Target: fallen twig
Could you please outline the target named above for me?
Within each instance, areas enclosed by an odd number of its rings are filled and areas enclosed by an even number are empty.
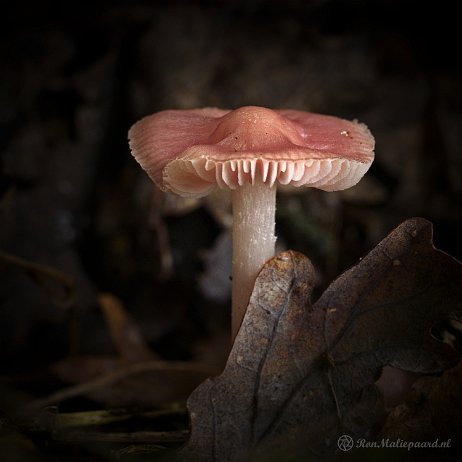
[[[63,431],[53,432],[53,437],[55,440],[71,442],[96,442],[119,443],[181,443],[187,440],[189,432],[186,430],[176,430],[174,431],[143,431],[124,433],[125,432],[111,433],[92,431]]]
[[[0,250],[0,260],[13,265],[23,270],[47,292],[55,303],[60,306],[69,306],[73,301],[75,297],[75,284],[73,278],[58,270],[49,266],[33,262]],[[64,294],[57,293],[57,290],[52,288],[46,278],[51,279],[60,284],[64,289]]]
[[[93,379],[86,382],[59,390],[45,397],[31,402],[26,405],[24,409],[25,412],[33,412],[50,405],[105,387],[121,380],[131,375],[151,371],[188,371],[202,373],[206,376],[212,375],[217,371],[212,371],[208,366],[199,363],[180,361],[161,361],[157,360],[155,361],[143,362],[134,364],[106,374],[100,375]]]
[[[63,429],[73,427],[86,427],[100,425],[105,425],[110,423],[119,422],[139,417],[153,419],[166,416],[187,414],[185,407],[174,406],[169,408],[145,411],[138,412],[125,409],[118,409],[100,410],[53,414],[52,419],[52,426],[56,429]]]

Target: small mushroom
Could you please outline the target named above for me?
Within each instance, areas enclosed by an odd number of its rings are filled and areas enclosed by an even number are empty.
[[[293,110],[273,110],[261,107],[247,106],[232,110],[209,108],[186,110],[167,110],[145,117],[133,125],[128,134],[133,156],[159,187],[187,197],[203,197],[216,187],[232,189],[233,195],[232,334],[234,338],[238,331],[247,307],[256,276],[265,262],[274,255],[275,237],[276,183],[319,188],[326,191],[343,190],[356,184],[368,170],[374,158],[374,139],[365,125],[334,117]]]

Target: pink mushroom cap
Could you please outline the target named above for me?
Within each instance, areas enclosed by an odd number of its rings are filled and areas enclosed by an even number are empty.
[[[234,189],[248,182],[253,183],[257,177],[270,186],[276,183],[313,187],[327,191],[346,189],[356,184],[368,170],[374,158],[374,138],[364,124],[335,117],[294,110],[273,110],[252,105],[232,110],[209,108],[186,110],[165,110],[146,117],[133,125],[129,132],[130,147],[134,157],[157,185],[164,190],[170,190],[182,196],[193,197],[205,196],[216,187]]]

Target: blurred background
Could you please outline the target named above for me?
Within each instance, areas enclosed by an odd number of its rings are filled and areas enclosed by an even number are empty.
[[[368,125],[376,139],[376,161],[358,186],[340,193],[282,189],[278,194],[277,229],[279,247],[302,251],[314,261],[318,275],[317,296],[337,275],[354,264],[404,219],[420,215],[434,222],[435,245],[461,260],[462,136],[462,91],[459,20],[450,1],[434,3],[405,0],[269,0],[58,2],[44,0],[32,3],[20,1],[4,5],[0,20],[0,319],[1,407],[7,414],[29,399],[38,399],[66,385],[86,382],[101,372],[117,369],[122,364],[149,359],[198,362],[218,371],[226,356],[230,323],[230,197],[219,192],[202,201],[183,200],[158,191],[130,155],[127,140],[128,127],[141,117],[163,109],[214,106],[231,109],[244,105],[297,109],[356,119]],[[182,401],[203,376],[199,372],[174,391],[166,377],[128,387],[66,401],[67,411],[109,406],[155,406]]]

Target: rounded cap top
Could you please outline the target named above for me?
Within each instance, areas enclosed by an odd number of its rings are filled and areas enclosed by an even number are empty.
[[[374,158],[374,138],[364,124],[335,117],[293,110],[274,110],[252,106],[246,106],[232,111],[213,108],[162,111],[146,117],[134,124],[129,131],[129,141],[132,154],[157,185],[164,190],[170,190],[182,196],[199,197],[206,195],[215,187],[234,189],[246,182],[253,182],[257,176],[270,186],[276,183],[313,187],[328,191],[342,190],[355,185],[367,171]]]

